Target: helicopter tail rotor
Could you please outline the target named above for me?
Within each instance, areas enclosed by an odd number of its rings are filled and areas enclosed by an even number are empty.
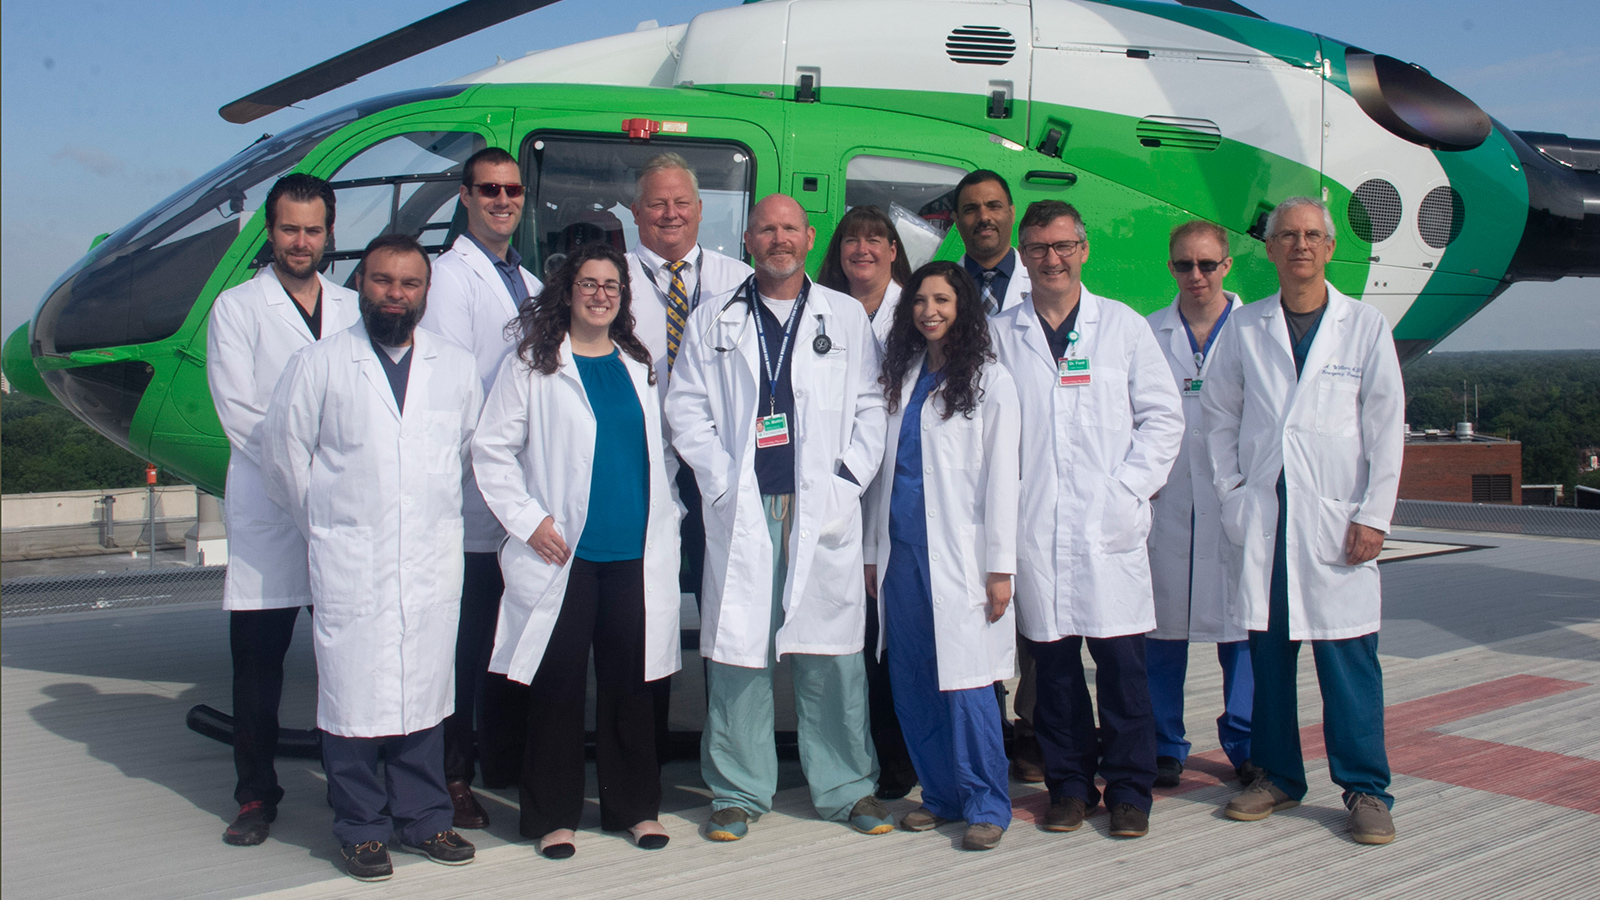
[[[552,4],[558,0],[466,0],[460,3],[310,67],[221,107],[218,114],[229,123],[242,124],[335,89],[388,66],[475,32]]]

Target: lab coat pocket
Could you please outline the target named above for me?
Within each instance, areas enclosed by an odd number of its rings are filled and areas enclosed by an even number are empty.
[[[368,615],[376,611],[379,586],[374,584],[372,528],[362,526],[328,527],[312,525],[308,551],[311,587],[317,615],[328,617],[350,617]]]
[[[1150,525],[1149,501],[1136,495],[1117,479],[1107,476],[1102,486],[1104,496],[1101,511],[1101,551],[1108,554],[1124,553],[1144,548]]]
[[[1356,436],[1359,420],[1358,405],[1360,382],[1352,379],[1324,375],[1320,377],[1317,392],[1315,429],[1318,434],[1345,437]]]
[[[1357,508],[1357,504],[1319,497],[1317,533],[1315,548],[1318,560],[1325,564],[1348,568],[1344,547],[1350,523]],[[1376,565],[1375,560],[1362,565]]]
[[[859,535],[860,497],[862,492],[859,486],[835,474],[830,479],[829,490],[824,511],[823,527],[819,535],[819,544],[831,548],[841,547],[852,533]]]
[[[819,408],[830,411],[841,411],[847,398],[848,361],[844,349],[836,344],[829,352],[816,357],[811,367],[811,383],[805,387],[812,393]]]
[[[1221,499],[1220,518],[1225,537],[1233,544],[1240,547],[1244,545],[1249,528],[1252,503],[1249,488],[1241,484],[1233,489]]]
[[[423,451],[426,455],[426,471],[430,474],[461,476],[462,417],[459,411],[419,411],[418,415]]]

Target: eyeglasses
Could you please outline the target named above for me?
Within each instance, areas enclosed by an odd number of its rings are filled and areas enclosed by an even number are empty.
[[[1054,251],[1057,256],[1064,259],[1076,252],[1079,247],[1088,242],[1080,240],[1068,240],[1052,243],[1034,243],[1024,244],[1021,249],[1023,257],[1036,261],[1045,259],[1049,252]]]
[[[618,281],[599,282],[593,279],[579,279],[574,282],[574,287],[583,295],[593,295],[601,291],[612,297],[620,297],[621,285]]]
[[[1286,247],[1292,247],[1302,239],[1308,247],[1314,248],[1319,247],[1325,243],[1329,237],[1327,233],[1317,230],[1308,230],[1306,231],[1281,231],[1272,235],[1272,239],[1279,244]]]
[[[1202,274],[1212,274],[1223,264],[1220,260],[1171,260],[1170,264],[1175,273],[1188,274],[1197,267]]]
[[[481,197],[488,198],[498,198],[503,190],[508,198],[515,198],[522,196],[524,191],[524,185],[517,184],[478,183],[472,185]]]

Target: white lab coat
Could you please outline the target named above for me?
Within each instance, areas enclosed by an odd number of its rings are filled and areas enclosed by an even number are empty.
[[[561,345],[561,368],[552,376],[533,371],[516,353],[507,357],[488,397],[473,442],[474,467],[487,502],[511,535],[499,552],[505,587],[489,669],[526,685],[535,677],[564,602],[573,556],[560,566],[546,563],[526,543],[546,516],[552,516],[569,549],[575,550],[587,523],[597,422],[572,355],[570,338]],[[679,615],[680,550],[677,515],[666,474],[660,411],[646,365],[622,354],[643,411],[649,467],[649,504],[644,547],[645,681],[667,677],[680,668]]]
[[[413,733],[439,724],[453,709],[453,666],[463,571],[462,477],[481,400],[470,353],[424,330],[416,330],[403,415],[362,322],[296,353],[278,384],[265,425],[264,460],[268,490],[308,535],[318,687],[317,727],[341,736],[370,737]]]
[[[1031,282],[1030,277],[1020,258],[1020,253],[1013,247],[1011,251],[1014,256],[1014,267],[1001,308],[997,313],[1006,311],[1020,305],[1031,289]],[[968,262],[968,257],[964,254],[957,263],[965,268]],[[982,292],[982,284],[977,283],[980,297]]]
[[[932,392],[921,409],[922,467],[939,690],[946,691],[981,687],[1015,676],[1016,626],[1012,606],[993,624],[987,618],[986,575],[991,572],[1015,573],[1019,493],[1020,412],[1014,382],[1003,366],[988,362],[981,371],[982,396],[971,417],[958,413],[945,420],[940,390]],[[889,523],[899,438],[905,410],[921,368],[921,360],[913,362],[901,387],[901,407],[888,417],[883,463],[866,496],[867,561],[877,566],[879,622],[886,622],[882,588],[890,557]],[[880,628],[876,652],[881,655],[886,645],[885,629]]]
[[[1248,638],[1231,610],[1229,564],[1232,548],[1221,531],[1220,510],[1205,444],[1199,393],[1182,393],[1184,380],[1200,378],[1203,386],[1224,336],[1218,333],[1202,367],[1198,367],[1175,299],[1173,304],[1151,314],[1148,319],[1182,395],[1185,428],[1182,447],[1167,480],[1152,502],[1152,525],[1148,542],[1157,624],[1150,638],[1224,643]],[[1237,295],[1225,291],[1231,309],[1236,311],[1242,304]]]
[[[649,351],[655,361],[658,393],[664,399],[668,384],[666,313],[671,277],[664,267],[668,261],[640,243],[627,253],[636,335]],[[714,304],[720,308],[754,271],[749,265],[718,252],[704,249],[697,244],[685,258],[690,265],[681,272],[690,302],[696,303],[696,287],[700,287],[697,305]]]
[[[990,320],[997,356],[1014,377],[1022,411],[1021,473],[1024,485],[1020,513],[1016,599],[1021,633],[1030,640],[1046,642],[1069,636],[1110,637],[1147,632],[1156,626],[1146,540],[1150,527],[1149,497],[1164,484],[1181,443],[1183,426],[1181,400],[1161,350],[1144,318],[1122,303],[1095,295],[1085,287],[1081,292],[1076,356],[1090,360],[1091,383],[1075,387],[1059,386],[1058,368],[1030,297]]]
[[[835,473],[842,462],[863,485],[870,483],[882,459],[885,419],[883,395],[877,384],[878,355],[867,317],[857,300],[813,283],[794,337],[791,365],[797,415],[790,432],[797,445],[795,507],[783,600],[786,620],[776,634],[777,653],[838,655],[862,652],[865,624],[860,487]],[[702,596],[701,653],[716,662],[753,668],[766,667],[770,631],[772,550],[754,468],[755,426],[761,391],[761,361],[748,304],[702,304],[692,313],[666,399],[665,411],[675,449],[695,472],[702,496],[707,545]],[[820,320],[833,345],[825,356],[812,351]]]
[[[520,338],[514,332],[508,335],[507,326],[520,312],[490,256],[464,233],[434,261],[428,295],[428,305],[420,326],[468,350],[473,356],[483,396],[487,396],[502,360],[511,353]],[[469,470],[463,485],[466,552],[491,553],[498,549],[506,533],[488,509]],[[538,297],[543,284],[526,269],[518,267],[530,297]]]
[[[871,327],[880,355],[884,352],[902,292],[902,287],[891,280],[886,288],[884,296],[876,312],[871,318]]]
[[[295,304],[269,266],[258,271],[254,278],[219,294],[211,309],[207,335],[206,373],[215,407],[231,449],[226,476],[224,513],[230,553],[222,603],[226,610],[255,610],[297,607],[311,602],[306,543],[292,516],[267,497],[261,474],[261,428],[275,386],[291,355],[314,340]],[[318,275],[321,288],[321,334],[331,336],[350,326],[359,316],[357,294]]]
[[[1404,450],[1404,387],[1389,325],[1378,309],[1347,297],[1328,284],[1328,304],[1298,380],[1278,294],[1231,314],[1201,393],[1208,450],[1221,503],[1221,522],[1228,539],[1239,548],[1235,564],[1242,627],[1266,630],[1278,512],[1276,486],[1280,471],[1285,475],[1288,501],[1287,573],[1290,640],[1340,640],[1376,632],[1381,620],[1380,576],[1375,561],[1346,566],[1343,545],[1351,521],[1387,532],[1394,509]]]

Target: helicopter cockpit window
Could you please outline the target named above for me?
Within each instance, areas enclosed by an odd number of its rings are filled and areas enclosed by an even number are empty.
[[[265,137],[97,245],[53,287],[39,311],[33,331],[44,354],[64,354],[79,350],[146,343],[169,337],[181,326],[207,280],[277,178],[293,168],[317,143],[356,117],[355,110],[319,118],[276,137]]]
[[[915,268],[933,257],[954,221],[955,187],[968,171],[963,168],[924,161],[869,155],[857,155],[850,160],[846,169],[846,207],[876,205],[891,216],[905,246],[911,266]]]
[[[330,265],[326,275],[335,282],[352,286],[351,280],[365,246],[374,238],[387,233],[415,234],[430,254],[436,255],[449,247],[462,223],[453,228],[463,164],[472,154],[486,146],[483,136],[468,132],[427,131],[402,134],[374,144],[344,163],[330,179],[337,201],[333,243],[323,257]]]
[[[648,160],[666,151],[682,155],[696,172],[704,209],[699,235],[701,246],[740,259],[743,254],[742,238],[754,183],[754,165],[746,148],[732,143],[654,139],[647,144],[599,136],[531,135],[521,155],[525,180],[535,188],[527,204],[518,244],[525,256],[537,258],[538,268],[530,258],[529,267],[545,281],[568,252],[590,242],[605,241],[624,251],[637,244],[638,234],[631,211],[638,174]]]

